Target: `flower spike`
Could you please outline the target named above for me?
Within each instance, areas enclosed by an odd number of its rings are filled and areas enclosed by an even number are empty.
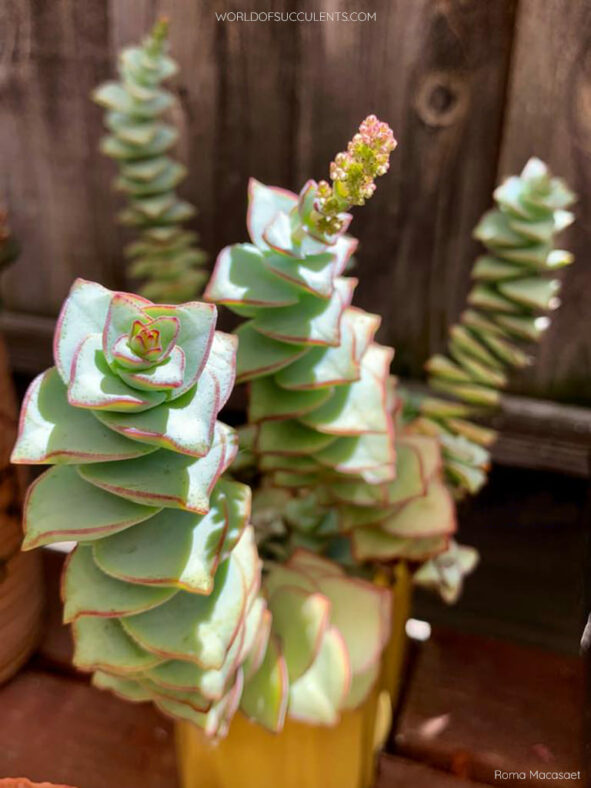
[[[333,182],[332,186],[325,181],[319,182],[315,206],[317,214],[316,222],[319,232],[329,235],[334,235],[342,229],[343,220],[339,215],[353,206],[362,206],[375,192],[375,179],[385,174],[389,168],[389,158],[397,143],[390,128],[386,123],[379,121],[375,115],[370,115],[361,124],[358,132],[348,144],[346,152],[338,153],[330,166],[330,177]]]

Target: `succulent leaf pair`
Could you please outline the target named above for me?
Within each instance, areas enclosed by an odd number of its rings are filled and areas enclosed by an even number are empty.
[[[110,133],[102,140],[101,149],[106,155],[116,160],[119,166],[119,174],[114,187],[128,197],[128,207],[120,213],[120,222],[139,231],[139,239],[127,246],[126,253],[130,260],[129,273],[133,278],[143,280],[141,293],[152,300],[168,303],[180,303],[196,296],[207,279],[207,273],[201,267],[207,256],[196,246],[197,234],[182,227],[183,223],[195,214],[195,207],[176,196],[176,187],[186,176],[186,168],[168,155],[177,140],[177,130],[162,119],[173,105],[173,95],[160,85],[178,72],[177,64],[167,54],[167,22],[161,19],[141,45],[124,49],[119,60],[119,82],[108,82],[99,87],[93,94],[94,101],[106,108],[105,125]]]
[[[25,549],[66,539],[79,543],[67,562],[63,577],[64,619],[73,624],[76,666],[93,672],[93,682],[132,700],[152,700],[166,713],[192,719],[212,735],[224,732],[237,706],[243,686],[243,668],[261,628],[270,615],[260,594],[260,565],[250,520],[250,490],[244,485],[221,477],[238,450],[235,432],[215,418],[231,392],[234,378],[236,339],[215,330],[216,308],[209,304],[157,305],[140,296],[112,292],[96,283],[76,281],[58,319],[54,345],[55,366],[33,381],[25,399],[13,462],[54,465],[31,485],[24,507]]]

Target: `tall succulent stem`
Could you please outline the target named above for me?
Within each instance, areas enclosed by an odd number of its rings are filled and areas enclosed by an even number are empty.
[[[216,307],[196,302],[176,306],[158,305],[129,293],[113,293],[98,284],[77,280],[59,316],[54,343],[55,366],[33,381],[25,398],[13,463],[53,465],[30,486],[24,508],[25,550],[63,540],[74,540],[78,545],[68,559],[63,577],[64,619],[73,626],[76,667],[93,673],[93,683],[132,701],[152,700],[164,713],[194,722],[212,736],[225,733],[241,696],[246,662],[251,670],[259,667],[251,650],[268,635],[269,614],[259,593],[260,567],[250,520],[250,489],[221,477],[237,452],[235,432],[215,418],[231,392],[234,380],[235,338],[215,330]]]
[[[168,303],[180,303],[196,296],[207,278],[202,266],[207,256],[197,247],[197,234],[182,227],[196,212],[194,206],[178,197],[175,188],[186,178],[186,168],[168,155],[178,138],[178,131],[163,119],[174,103],[174,95],[160,85],[178,71],[178,66],[167,54],[168,21],[161,18],[141,45],[124,49],[119,58],[119,82],[106,82],[94,92],[93,99],[106,109],[105,124],[110,133],[101,141],[101,150],[119,165],[119,174],[114,187],[128,197],[128,205],[119,215],[121,223],[137,230],[139,238],[127,246],[125,252],[130,261],[128,272],[132,278],[142,280],[141,294],[152,300]]]

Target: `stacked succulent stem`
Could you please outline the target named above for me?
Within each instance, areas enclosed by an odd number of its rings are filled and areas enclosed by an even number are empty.
[[[298,556],[311,554],[293,546],[308,547],[353,568],[367,562],[389,563],[402,557],[421,560],[444,550],[455,527],[453,502],[441,480],[439,442],[434,438],[394,432],[396,395],[389,369],[394,351],[373,341],[380,319],[351,305],[356,280],[342,275],[357,242],[345,233],[351,219],[348,208],[361,204],[374,193],[374,179],[387,171],[389,155],[395,144],[390,129],[370,115],[346,149],[331,165],[332,185],[309,181],[298,195],[251,181],[249,189],[248,229],[252,243],[231,246],[221,251],[205,296],[247,318],[239,328],[238,381],[249,381],[249,425],[243,432],[243,451],[253,457],[262,479],[262,490],[256,498],[257,518],[261,528],[261,549],[283,562],[270,561],[268,581],[274,594],[276,579],[287,573],[286,585],[295,585],[306,599],[320,590],[292,573],[303,570]],[[331,561],[326,562],[319,576],[338,576],[347,594],[345,608],[355,621],[380,620],[380,595],[364,610],[355,611],[355,584],[365,582],[342,574],[343,570]],[[370,673],[351,669],[355,705],[360,703],[371,689],[384,641],[374,633]],[[300,674],[285,655],[288,677],[288,713],[299,719],[320,720],[318,709],[302,715],[298,690]],[[335,647],[324,669],[336,677],[343,674],[342,649]],[[342,681],[337,696],[330,700],[331,716],[349,705]]]
[[[521,368],[531,363],[530,346],[539,340],[551,322],[547,314],[558,307],[560,282],[555,276],[556,271],[573,262],[572,253],[554,247],[555,236],[573,221],[573,214],[566,209],[574,202],[574,196],[561,179],[552,177],[545,164],[538,159],[530,159],[520,176],[509,177],[494,192],[497,207],[484,214],[473,234],[486,248],[486,253],[477,258],[472,273],[475,283],[468,297],[468,307],[451,329],[447,355],[436,354],[427,363],[430,387],[446,395],[447,399],[426,398],[419,405],[420,417],[413,425],[417,431],[438,436],[442,442],[446,478],[458,497],[478,491],[486,480],[489,457],[486,447],[496,438],[494,432],[468,420],[471,415],[477,416],[498,405],[502,389],[506,387],[510,368]]]
[[[98,284],[77,280],[60,314],[54,342],[55,366],[33,381],[25,398],[13,463],[53,465],[30,486],[24,507],[25,550],[67,539],[77,542],[63,575],[64,620],[73,624],[76,667],[93,673],[93,683],[134,701],[151,700],[167,714],[196,722],[210,735],[223,734],[240,700],[245,670],[256,671],[268,635],[270,615],[260,594],[260,566],[250,520],[250,491],[246,486],[222,477],[238,449],[235,432],[215,418],[231,392],[234,379],[236,339],[215,330],[216,307],[196,302],[176,306],[158,305],[129,293],[113,293]]]
[[[195,214],[195,207],[177,196],[176,187],[186,176],[186,168],[168,155],[178,138],[177,130],[162,118],[174,103],[174,95],[160,85],[178,71],[177,64],[166,54],[168,22],[160,19],[142,45],[123,49],[119,63],[119,82],[107,82],[95,91],[93,99],[107,110],[104,122],[110,133],[102,140],[101,151],[118,162],[119,174],[114,187],[128,197],[128,207],[120,213],[120,222],[139,231],[139,238],[127,246],[126,255],[130,259],[129,276],[144,281],[140,293],[151,300],[166,303],[180,303],[197,296],[208,276],[201,267],[206,255],[196,246],[197,234],[184,228],[183,224]]]

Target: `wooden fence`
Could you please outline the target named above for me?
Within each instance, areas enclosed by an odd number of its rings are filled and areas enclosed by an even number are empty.
[[[120,199],[109,190],[115,167],[96,150],[102,131],[102,113],[88,98],[91,88],[114,73],[116,52],[122,45],[139,39],[158,13],[170,14],[172,50],[182,69],[173,86],[178,99],[174,114],[183,131],[178,153],[191,170],[181,192],[200,208],[195,224],[209,253],[244,237],[245,190],[248,176],[297,189],[307,177],[326,177],[328,163],[367,113],[374,112],[391,124],[399,141],[389,176],[380,182],[377,196],[357,216],[354,229],[360,238],[358,303],[385,316],[379,339],[397,347],[396,372],[419,378],[425,358],[444,344],[447,329],[461,311],[477,246],[471,239],[471,229],[490,202],[492,189],[500,176],[520,170],[530,154],[544,158],[579,193],[578,222],[565,239],[578,258],[566,275],[562,307],[533,368],[516,379],[513,391],[581,403],[591,403],[591,272],[589,264],[591,185],[591,4],[577,0],[239,0],[5,0],[0,11],[0,154],[3,160],[0,187],[24,250],[21,259],[3,279],[4,325],[16,366],[33,372],[47,363],[51,322],[75,275],[124,286],[121,250],[124,233],[113,222]],[[253,10],[375,10],[376,22],[219,22],[214,11]]]

